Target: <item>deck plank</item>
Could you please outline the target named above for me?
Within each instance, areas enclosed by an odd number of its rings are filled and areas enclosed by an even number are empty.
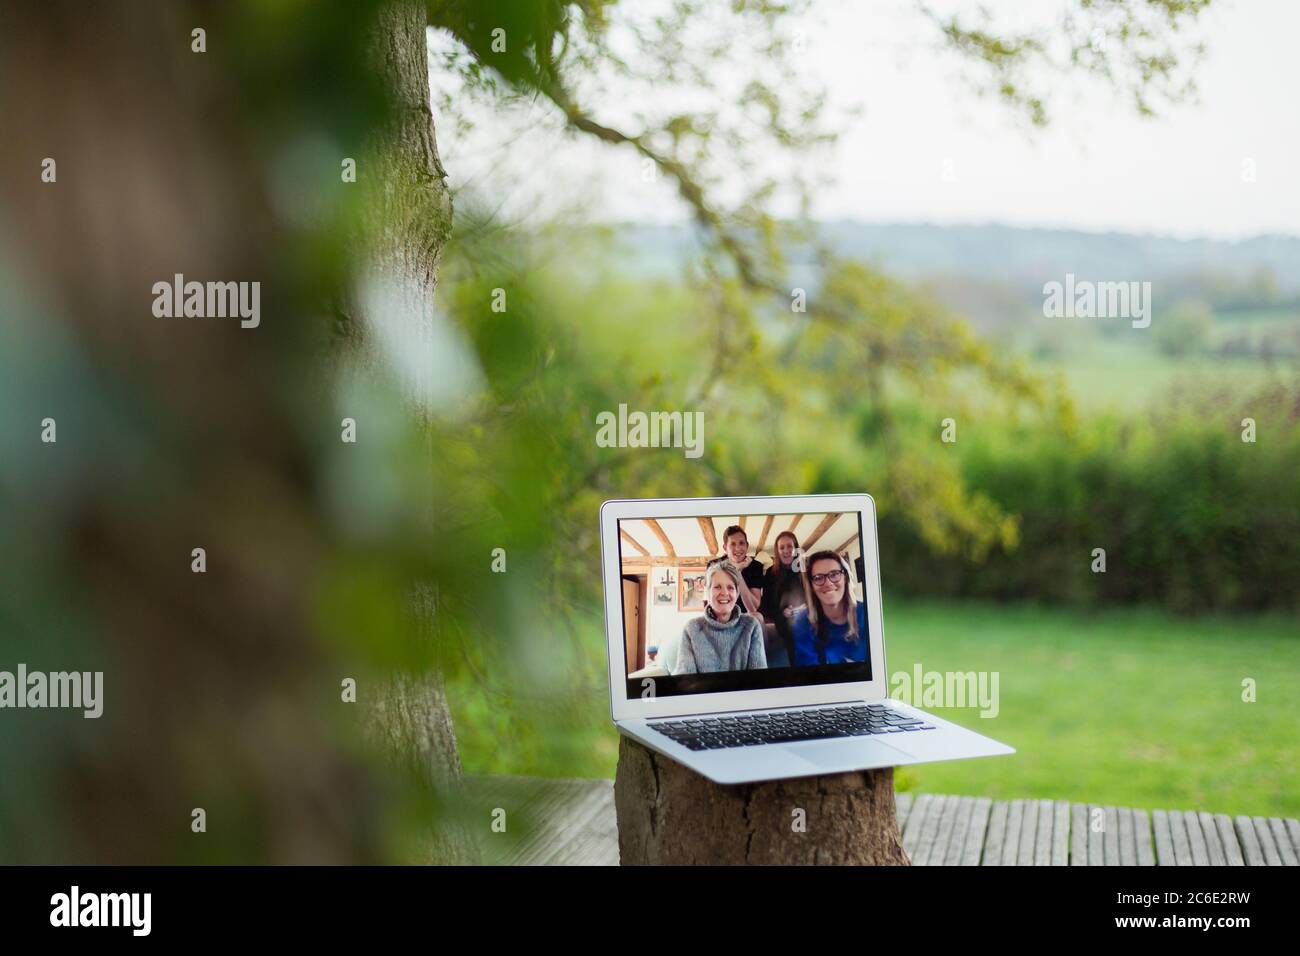
[[[1275,843],[1272,832],[1266,818],[1254,816],[1251,820],[1254,826],[1264,858],[1265,864],[1269,866],[1276,866],[1281,865],[1281,858]]]
[[[1154,866],[1156,862],[1152,844],[1152,827],[1148,812],[1144,809],[1132,809],[1138,866]]]
[[[1096,805],[1088,804],[1088,866],[1105,866],[1104,855],[1104,829],[1105,823],[1104,808]]]
[[[1152,817],[1156,848],[1156,860],[1158,866],[1174,866],[1176,862],[1167,811],[1160,809],[1152,810]]]
[[[1086,804],[1070,804],[1071,825],[1070,830],[1070,866],[1086,866],[1088,862],[1088,842],[1087,838],[1088,830],[1088,813]]]
[[[1120,866],[1119,839],[1120,841],[1119,825],[1117,807],[1108,806],[1104,808],[1103,849],[1103,861],[1106,866]]]
[[[574,816],[570,818],[570,826],[567,831],[562,831],[565,838],[565,845],[555,854],[554,863],[593,865],[616,865],[620,863],[612,780],[609,785],[593,792],[593,798],[588,806],[584,817]]]
[[[613,808],[612,782],[605,786],[587,787],[556,786],[548,796],[545,803],[533,810],[536,826],[533,836],[521,844],[514,856],[514,862],[523,865],[555,865],[567,862],[573,848],[573,844],[604,807]]]
[[[930,808],[935,798],[928,794],[919,794],[913,801],[903,833],[903,844],[909,858],[915,863],[917,857],[917,850],[921,832]]]
[[[962,861],[971,818],[977,799],[973,797],[959,797],[953,822],[953,829],[942,860],[935,863],[950,866],[959,865]]]
[[[1211,814],[1201,811],[1197,815],[1204,838],[1208,856],[1208,865],[1223,866],[1227,865],[1226,857],[1220,834]]]
[[[1286,819],[1284,822],[1289,837],[1291,841],[1292,847],[1298,858],[1300,858],[1300,821],[1293,819]]]
[[[1033,854],[1033,866],[1047,866],[1051,864],[1053,813],[1051,800],[1041,799],[1036,802],[1036,835]]]
[[[932,793],[921,808],[922,814],[912,823],[912,843],[914,852],[910,854],[913,865],[927,865],[929,849],[932,845],[932,835],[942,813],[943,797]]]
[[[1008,812],[1001,858],[1002,865],[1016,865],[1018,856],[1024,811],[1024,799],[1011,800],[1008,806]]]
[[[1147,810],[1039,799],[995,801],[987,797],[901,793],[896,796],[898,820],[905,848],[916,865],[1211,865],[1300,865],[1300,821],[1286,818],[1238,816],[1202,811]],[[618,865],[619,859],[612,781],[468,775],[464,781],[466,804],[471,820],[483,819],[478,837],[484,863],[518,865]],[[495,812],[505,811],[505,833],[492,831]],[[1092,830],[1093,810],[1100,810],[1101,829]]]
[[[1292,845],[1283,820],[1279,818],[1268,818],[1268,824],[1274,838],[1275,844],[1283,865],[1294,866],[1300,865],[1296,852]]]
[[[1136,840],[1133,817],[1133,811],[1129,808],[1118,808],[1119,836],[1119,864],[1125,866],[1135,866],[1137,861]]]
[[[958,796],[948,795],[945,800],[935,839],[925,865],[938,866],[944,865],[955,830],[956,821],[960,810],[960,805],[963,799],[969,799]]]
[[[588,818],[574,832],[561,852],[548,862],[553,864],[617,866],[620,862],[613,789],[612,785],[597,792],[597,798],[591,806]]]
[[[962,851],[961,866],[979,866],[985,850],[985,837],[988,829],[993,803],[991,798],[981,797],[974,801]]]
[[[1050,866],[1065,866],[1068,862],[1070,818],[1070,810],[1068,802],[1058,800],[1053,802],[1053,812],[1052,839],[1050,853]]]
[[[914,798],[913,794],[909,792],[900,793],[895,795],[896,813],[896,819],[901,834],[903,829]]]
[[[572,795],[555,781],[532,778],[490,781],[485,787],[473,789],[471,799],[475,806],[475,810],[494,822],[496,813],[503,811],[504,832],[493,830],[490,823],[484,830],[483,849],[485,862],[509,864],[517,861],[524,846],[532,842],[548,805],[559,806]]]
[[[1001,865],[1002,855],[1005,838],[1010,807],[1008,803],[1000,801],[992,804],[987,836],[983,850],[982,865],[991,866]]]
[[[1246,865],[1254,866],[1266,864],[1253,823],[1249,816],[1239,815],[1234,818],[1234,826]]]
[[[1174,852],[1175,860],[1175,865],[1182,866],[1192,865],[1192,853],[1183,812],[1170,810],[1167,814]]]
[[[1015,864],[1021,866],[1027,866],[1034,865],[1036,850],[1037,829],[1039,816],[1038,809],[1038,801],[1032,800],[1024,800],[1022,807],[1021,829],[1018,849]]]
[[[941,866],[946,856],[949,844],[952,838],[956,817],[962,797],[955,795],[946,795],[936,826],[936,830],[934,840],[927,858],[927,865],[934,866]]]
[[[930,857],[935,845],[944,814],[949,798],[945,795],[935,795],[932,799],[924,824],[918,835],[917,852],[913,859],[914,865],[929,865]]]
[[[1245,862],[1239,842],[1231,820],[1227,815],[1222,813],[1213,815],[1214,822],[1224,849],[1227,865],[1232,866],[1244,866]]]
[[[480,842],[484,862],[511,865],[526,865],[545,861],[549,857],[564,861],[571,842],[592,829],[608,828],[612,823],[612,780],[557,780],[540,778],[466,777],[466,798],[474,813],[483,813],[484,825]],[[492,831],[491,822],[498,810],[504,811],[505,832]],[[617,858],[616,834],[612,842],[612,858]],[[607,843],[603,852],[609,858],[611,844]]]
[[[1200,866],[1208,865],[1209,860],[1206,840],[1201,828],[1199,817],[1194,811],[1184,811],[1182,815],[1187,832],[1193,865]]]

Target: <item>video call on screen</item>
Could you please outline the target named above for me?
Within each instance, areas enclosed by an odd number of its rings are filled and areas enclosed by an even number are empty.
[[[871,680],[871,665],[863,580],[865,569],[860,514],[856,511],[622,519],[618,522],[625,662],[629,699]]]

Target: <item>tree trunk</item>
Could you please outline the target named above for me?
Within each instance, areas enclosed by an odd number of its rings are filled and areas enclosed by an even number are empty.
[[[433,362],[429,353],[438,266],[452,227],[452,199],[438,154],[430,102],[425,8],[413,0],[396,0],[380,11],[374,45],[375,61],[395,99],[395,108],[359,175],[365,198],[364,228],[370,263],[361,290],[355,290],[364,330],[360,341],[354,341],[362,367],[375,376],[397,381],[408,407],[400,412],[423,416],[421,402]],[[461,771],[455,733],[440,674],[432,670],[421,673],[395,673],[372,695],[369,714],[369,733],[394,759],[415,769],[443,806],[459,804]],[[478,861],[477,845],[454,816],[443,816],[415,857],[425,862],[464,863]],[[417,645],[431,642],[438,601],[435,582],[422,580],[410,583],[411,638]],[[436,541],[435,490],[431,479],[421,507],[412,518],[425,541]],[[392,342],[423,356],[404,380],[393,368]],[[435,453],[430,434],[425,450],[431,463]],[[413,659],[428,658],[418,647]]]
[[[0,174],[4,227],[0,352],[26,375],[0,370],[1,405],[14,416],[13,447],[46,415],[57,420],[57,444],[29,440],[18,457],[33,467],[7,475],[0,553],[24,561],[5,568],[0,658],[103,672],[104,714],[95,721],[34,721],[29,734],[0,734],[5,782],[0,788],[0,840],[8,862],[105,864],[382,862],[386,855],[374,810],[382,796],[359,759],[331,732],[340,709],[339,674],[322,647],[312,601],[333,542],[315,495],[318,433],[338,427],[332,415],[303,424],[300,410],[330,408],[318,387],[320,309],[289,276],[293,234],[269,202],[266,116],[248,102],[233,52],[251,41],[229,26],[236,5],[153,2],[97,4],[54,0],[0,7],[0,115],[5,118]],[[189,280],[258,282],[262,288],[260,326],[242,329],[237,318],[160,317],[151,309],[152,287],[179,273]],[[194,52],[189,31],[205,26],[209,53]],[[57,179],[41,180],[42,157],[57,161]],[[206,551],[206,571],[194,573],[191,548]]]
[[[383,803],[391,791],[335,732],[340,706],[338,662],[322,641],[317,596],[339,538],[320,502],[322,435],[337,435],[338,422],[322,384],[336,371],[389,375],[375,337],[360,332],[330,359],[323,350],[323,297],[335,288],[333,262],[301,266],[319,236],[283,211],[326,191],[276,177],[277,163],[318,119],[309,79],[273,67],[244,5],[161,1],[103,5],[53,0],[0,7],[0,114],[5,120],[0,179],[4,241],[0,246],[0,402],[19,468],[6,468],[0,550],[5,592],[0,598],[0,659],[104,672],[104,715],[99,721],[33,721],[30,732],[0,735],[0,765],[26,768],[0,789],[0,840],[9,863],[371,863],[390,859]],[[372,279],[394,290],[399,307],[364,317],[373,328],[420,339],[430,319],[439,258],[450,230],[451,207],[433,139],[422,5],[403,1],[381,11],[364,70],[381,76],[400,100],[351,186],[339,183],[340,156],[306,167],[332,190],[364,188],[365,231],[347,251],[364,248]],[[393,676],[384,689],[358,687],[357,708],[370,705],[371,739],[444,794],[460,774],[456,743],[441,680],[427,669]],[[229,319],[160,317],[151,310],[152,286],[180,272],[188,279],[261,282],[261,325],[247,330]],[[278,38],[293,63],[326,63],[355,78],[361,37],[328,30]],[[471,841],[442,815],[417,857],[443,861],[473,860]],[[412,643],[427,646],[437,601],[429,582],[409,582]],[[41,421],[57,418],[57,445],[40,443]],[[433,491],[415,521],[433,533]],[[207,572],[193,573],[191,548],[206,548]],[[207,52],[191,49],[191,29],[207,29]],[[41,180],[44,158],[57,160],[57,179]],[[195,809],[205,812],[206,831],[191,827]]]
[[[615,784],[615,799],[622,865],[743,864],[790,864],[910,865],[897,825],[892,768],[728,786],[720,785],[624,736],[620,738],[620,752]]]

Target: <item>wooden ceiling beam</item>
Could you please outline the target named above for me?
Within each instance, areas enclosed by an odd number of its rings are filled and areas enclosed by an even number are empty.
[[[620,537],[644,557],[649,557],[649,551],[645,548],[625,530],[620,529]]]
[[[712,555],[716,556],[718,552],[718,545],[715,528],[711,518],[697,517],[697,521],[700,527],[706,543]]]
[[[626,573],[632,568],[644,570],[650,567],[680,567],[684,569],[694,569],[701,570],[716,556],[694,556],[678,557],[648,556],[646,557],[626,557],[622,559],[623,572]]]
[[[818,524],[810,535],[802,545],[805,553],[811,553],[816,543],[841,515],[840,513],[832,513],[826,515]]]
[[[656,519],[647,518],[643,520],[660,542],[664,549],[668,557],[675,558],[676,554],[674,549],[667,535]]]
[[[841,544],[838,548],[834,549],[837,554],[840,554],[858,539],[858,535],[855,531],[848,539]]]

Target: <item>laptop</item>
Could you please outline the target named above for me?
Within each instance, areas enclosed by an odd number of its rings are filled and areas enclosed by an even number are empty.
[[[1014,748],[889,697],[874,500],[867,494],[726,498],[611,500],[601,505],[600,529],[612,719],[621,733],[719,783],[734,784],[1014,753]]]

